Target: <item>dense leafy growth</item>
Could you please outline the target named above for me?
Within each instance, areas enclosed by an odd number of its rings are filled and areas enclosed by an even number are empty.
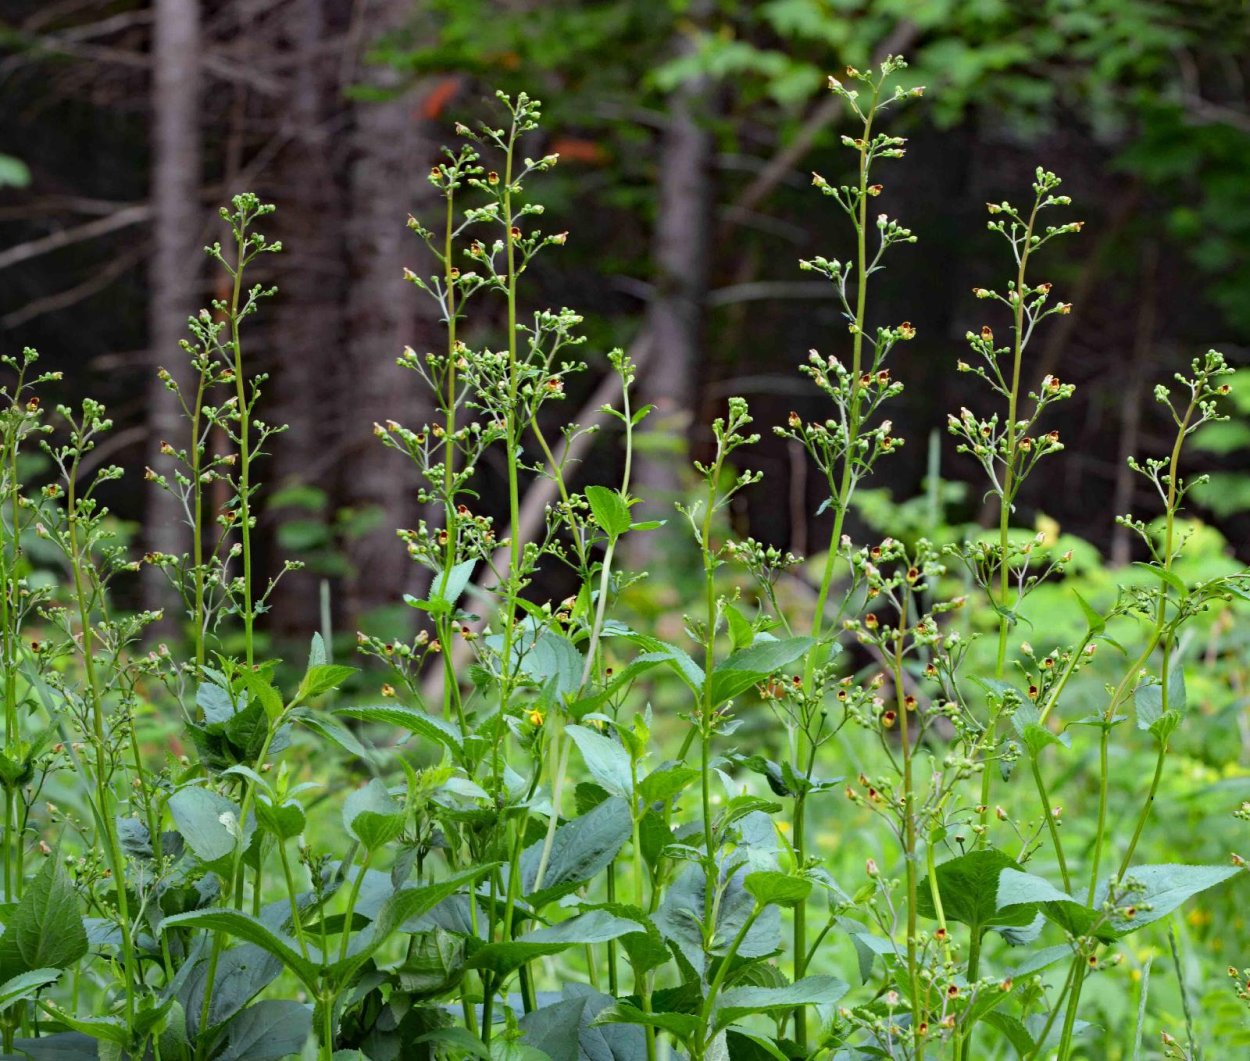
[[[1074,387],[1030,368],[1028,344],[1047,318],[1070,311],[1034,269],[1045,244],[1081,230],[1055,175],[1039,167],[1026,205],[989,203],[989,227],[1007,243],[1008,281],[974,291],[991,314],[955,367],[984,383],[984,400],[949,416],[949,434],[986,475],[993,529],[947,527],[936,481],[921,518],[860,488],[902,441],[885,410],[902,389],[892,364],[917,327],[873,319],[869,283],[885,257],[918,236],[875,208],[879,167],[906,153],[882,115],[921,96],[893,57],[829,84],[860,125],[847,137],[851,176],[813,181],[851,225],[850,255],[800,263],[828,282],[847,324],[803,369],[829,412],[776,425],[827,482],[828,548],[811,562],[731,532],[731,502],[763,478],[743,465],[757,439],[745,400],[730,398],[675,519],[693,543],[695,593],[676,608],[682,621],[646,628],[629,604],[642,575],[622,565],[628,543],[659,528],[634,512],[635,366],[623,353],[607,355],[620,389],[610,408],[625,459],[619,482],[579,485],[567,447],[580,427],[550,428],[581,342],[576,312],[529,307],[521,284],[535,257],[562,244],[527,187],[558,160],[524,155],[541,110],[529,96],[500,94],[500,126],[466,127],[430,174],[446,212],[409,222],[436,267],[407,278],[440,309],[447,345],[399,359],[427,382],[440,415],[427,425],[376,424],[378,439],[410,458],[435,519],[399,533],[426,586],[405,598],[424,625],[407,643],[359,635],[357,649],[386,668],[385,684],[335,660],[344,646],[317,634],[302,670],[257,657],[258,633],[272,590],[252,570],[258,460],[280,442],[242,338],[269,291],[246,280],[251,263],[281,248],[257,230],[272,208],[245,194],[223,213],[234,239],[211,248],[231,293],[191,321],[190,376],[161,375],[187,416],[185,437],[165,444],[177,470],[148,475],[175,496],[194,534],[192,552],[143,558],[169,576],[185,605],[186,649],[145,646],[154,615],[116,612],[109,585],[134,567],[99,494],[120,472],[96,459],[111,422],[94,400],[45,418],[35,352],[7,358],[0,426],[0,689],[5,715],[0,1016],[4,1053],[46,1058],[268,1061],[296,1053],[331,1058],[643,1059],[1095,1057],[1140,1039],[1150,1007],[1148,961],[1130,1015],[1097,1002],[1133,937],[1210,888],[1243,886],[1244,861],[1188,865],[1149,836],[1170,760],[1223,653],[1221,636],[1250,594],[1250,576],[1216,562],[1195,572],[1183,551],[1200,530],[1184,520],[1186,439],[1214,439],[1230,368],[1212,351],[1155,394],[1172,426],[1169,452],[1131,462],[1159,494],[1158,518],[1120,515],[1147,557],[1116,586],[1088,582],[1077,548],[1012,520],[1031,471],[1064,448],[1047,417]],[[495,460],[505,469],[509,528],[475,512],[479,468]],[[536,481],[555,486],[537,534],[521,537],[523,490]],[[1169,1056],[1194,1056],[1194,1020],[1182,985],[1186,1046],[1164,1030]],[[467,345],[469,315],[499,315],[492,344]],[[856,544],[849,530],[884,514],[883,538]],[[539,599],[553,569],[574,588],[561,601]],[[1115,772],[1146,757],[1145,778]]]

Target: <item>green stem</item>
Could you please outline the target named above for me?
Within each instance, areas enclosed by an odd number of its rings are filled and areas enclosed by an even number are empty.
[[[279,839],[277,847],[289,897],[292,920],[292,927],[301,951],[301,955],[307,960],[309,955],[298,904],[298,894],[288,856],[285,847],[285,842]]]
[[[322,1018],[321,1043],[321,1051],[322,1061],[332,1061],[334,1053],[334,1035],[333,1006],[336,995],[332,994],[321,997]]]
[[[1008,611],[1010,568],[1009,561],[1009,540],[1010,520],[1017,484],[1016,471],[1018,452],[1017,419],[1025,338],[1024,317],[1026,300],[1025,283],[1035,224],[1041,201],[1038,197],[1029,216],[1019,257],[1015,296],[1013,328],[1013,363],[1011,384],[1009,389],[1003,479],[999,518],[999,588],[999,625],[995,672],[996,680],[1002,681],[1005,672],[1009,630],[1012,623]],[[992,771],[986,768],[982,774],[976,846],[983,847],[988,843],[988,818]]]
[[[1133,855],[1148,820],[1151,814],[1163,771],[1168,748],[1166,742],[1160,741],[1157,752],[1155,769],[1147,796],[1140,812],[1130,841],[1117,872],[1117,879],[1122,880],[1129,869]]]
[[[103,695],[92,642],[93,632],[90,620],[91,603],[84,576],[84,564],[90,560],[83,553],[79,533],[79,504],[76,488],[80,456],[71,463],[67,486],[66,514],[71,555],[71,569],[82,639],[81,647],[90,699],[92,734],[95,754],[96,796],[99,808],[98,820],[104,843],[106,856],[114,880],[125,978],[125,1014],[128,1027],[133,1025],[135,1010],[135,992],[142,981],[132,938],[124,859],[114,827],[114,797],[109,783]]]
[[[356,905],[363,882],[366,876],[369,864],[374,854],[373,850],[366,848],[365,856],[351,888],[344,917],[344,925],[341,939],[339,959],[340,963],[346,960],[349,946],[352,936],[352,922]]]
[[[757,903],[739,929],[726,953],[719,961],[717,971],[710,984],[700,1012],[700,1032],[695,1044],[694,1061],[704,1061],[708,1044],[708,1027],[713,1018],[716,999],[734,958],[742,943],[765,908]]]
[[[1065,891],[1071,893],[1071,882],[1061,840],[1058,832],[1058,828],[1036,755],[1030,757],[1032,773],[1042,805],[1043,811],[1058,863]]]
[[[203,563],[203,499],[201,435],[201,418],[207,377],[201,371],[191,421],[192,435],[191,458],[192,499],[193,510],[192,529],[193,538],[191,559],[194,582],[193,633],[197,678],[202,671],[206,658],[205,577]]]
[[[903,763],[903,816],[904,862],[907,898],[907,933],[906,946],[912,1020],[913,1049],[916,1061],[923,1061],[925,1042],[920,1033],[922,1019],[920,976],[917,946],[917,915],[918,882],[916,868],[917,829],[913,769],[913,752],[904,690],[903,629],[906,625],[906,604],[900,610],[898,631],[895,638],[895,648],[892,666]]]
[[[239,511],[243,564],[243,616],[246,659],[249,669],[254,665],[254,627],[255,615],[252,592],[252,585],[250,449],[251,414],[246,392],[241,343],[239,308],[246,251],[245,239],[240,234],[233,280],[229,315],[239,430]]]
[[[1075,961],[1071,988],[1065,1013],[1064,1022],[1057,1054],[1057,1061],[1067,1061],[1070,1052],[1080,996],[1087,968],[1086,957],[1078,951]]]

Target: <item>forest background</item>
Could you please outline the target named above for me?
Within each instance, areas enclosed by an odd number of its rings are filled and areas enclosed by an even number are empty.
[[[1036,370],[1078,385],[1059,422],[1069,453],[1022,502],[1021,521],[1088,540],[1113,569],[1137,557],[1112,513],[1153,509],[1124,457],[1157,449],[1166,423],[1147,400],[1151,384],[1213,345],[1242,365],[1250,335],[1250,31],[1250,14],[1238,0],[764,0],[755,4],[715,0],[420,0],[2,0],[0,25],[0,347],[38,347],[48,368],[65,370],[64,399],[91,394],[107,402],[119,428],[95,459],[157,469],[177,411],[154,368],[181,369],[186,318],[220,292],[198,249],[223,235],[216,206],[243,188],[278,204],[270,231],[289,251],[262,264],[281,294],[253,330],[252,351],[271,377],[272,420],[291,425],[274,450],[260,525],[266,565],[291,557],[306,565],[278,584],[269,629],[303,639],[330,614],[335,629],[392,632],[414,614],[398,601],[418,576],[393,531],[422,517],[412,476],[371,435],[373,421],[423,421],[417,378],[394,364],[403,347],[435,348],[442,328],[402,274],[429,271],[405,219],[439,208],[426,176],[455,119],[473,119],[495,88],[527,91],[547,102],[543,139],[526,150],[562,156],[545,189],[550,229],[575,229],[559,264],[535,266],[534,301],[584,313],[592,372],[576,379],[559,413],[589,424],[607,394],[606,350],[621,345],[639,363],[642,398],[660,406],[642,443],[637,492],[661,515],[686,486],[679,454],[700,455],[727,394],[745,394],[763,423],[818,411],[793,367],[846,328],[826,283],[798,272],[797,259],[842,245],[836,212],[811,209],[810,171],[837,168],[846,115],[824,86],[828,72],[905,51],[932,101],[900,119],[912,159],[880,201],[922,236],[924,252],[899,254],[878,283],[883,307],[906,306],[919,335],[907,350],[902,408],[912,443],[884,472],[859,513],[928,491],[951,522],[996,516],[975,488],[972,460],[937,461],[924,439],[964,402],[967,378],[951,374],[965,332],[982,324],[968,291],[987,275],[983,204],[1027,183],[1038,161],[1062,174],[1089,227],[1050,263],[1075,309],[1041,336]],[[750,460],[772,484],[733,513],[739,531],[803,554],[825,538],[819,490],[785,440],[767,435]],[[1202,461],[1222,469],[1196,498],[1196,513],[1250,560],[1250,427],[1236,419],[1204,432]],[[146,551],[182,550],[173,499],[131,474],[108,499]],[[652,535],[644,561],[656,575],[681,571],[683,546]],[[170,603],[159,571],[122,590],[149,607]],[[607,437],[584,455],[596,482],[620,459]],[[664,578],[654,579],[652,605],[664,609]],[[1250,404],[1240,373],[1234,391]]]

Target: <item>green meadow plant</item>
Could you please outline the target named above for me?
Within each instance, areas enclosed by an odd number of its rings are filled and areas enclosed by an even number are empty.
[[[1211,351],[1155,394],[1174,431],[1170,453],[1131,462],[1159,497],[1151,518],[1122,514],[1144,557],[1114,595],[1090,601],[1070,587],[1066,546],[1019,524],[1033,470],[1064,447],[1048,416],[1074,387],[1030,368],[1029,343],[1050,316],[1070,310],[1035,273],[1044,246],[1079,229],[1055,175],[1039,167],[1027,207],[989,203],[989,227],[1010,250],[1006,284],[974,291],[993,313],[954,366],[984,383],[986,395],[948,418],[957,454],[985,473],[996,525],[959,535],[941,525],[941,491],[893,537],[854,541],[861,485],[903,441],[888,417],[916,326],[878,321],[870,285],[884,258],[918,237],[874,206],[880,164],[904,157],[906,141],[882,128],[889,110],[922,96],[894,57],[830,83],[854,121],[847,181],[813,180],[849,221],[849,255],[800,263],[828,280],[847,326],[802,365],[827,411],[773,428],[805,450],[827,484],[828,548],[811,561],[730,531],[727,508],[764,478],[748,467],[758,436],[745,398],[729,399],[675,517],[696,548],[699,593],[681,605],[681,635],[665,641],[631,617],[625,591],[647,576],[621,567],[622,541],[659,526],[632,518],[636,364],[619,350],[606,355],[620,398],[605,409],[622,460],[613,482],[587,485],[569,452],[584,428],[558,416],[583,344],[574,310],[534,307],[527,274],[535,258],[566,243],[529,190],[558,158],[526,156],[542,121],[536,100],[498,95],[498,124],[463,125],[428,177],[444,204],[439,216],[409,220],[431,266],[406,276],[444,322],[442,347],[398,357],[429,388],[430,422],[375,424],[380,443],[409,457],[425,519],[397,536],[422,575],[409,638],[356,637],[363,676],[317,634],[301,668],[264,657],[263,617],[270,592],[253,563],[262,459],[282,432],[264,419],[264,381],[244,346],[245,324],[274,290],[252,279],[278,247],[256,228],[274,208],[245,193],[222,213],[230,239],[208,249],[232,292],[191,320],[186,372],[161,372],[187,421],[148,476],[179,499],[192,547],[184,556],[147,555],[170,578],[180,602],[184,644],[171,648],[150,636],[162,614],[118,612],[111,586],[138,568],[103,500],[120,472],[94,456],[111,423],[96,401],[46,417],[39,395],[57,384],[31,351],[6,359],[0,399],[0,695],[4,709],[0,1021],[4,1054],[60,1061],[150,1056],[156,1061],[273,1061],[277,1058],[752,1061],[763,1058],[1077,1058],[1140,1042],[1150,1011],[1147,962],[1131,1028],[1095,1028],[1089,983],[1121,981],[1126,941],[1246,866],[1184,864],[1182,845],[1152,837],[1152,814],[1190,710],[1187,677],[1219,667],[1219,651],[1196,652],[1190,630],[1224,629],[1250,592],[1246,573],[1186,578],[1186,439],[1220,415],[1229,367]],[[1030,598],[1044,589],[1064,592],[1083,632],[1071,641],[1029,624]],[[1195,1056],[1198,1025],[1182,983],[1183,1027],[1161,1027],[1166,1056]],[[522,538],[524,493],[539,484],[554,491],[537,532]],[[1123,756],[1152,765],[1132,792],[1113,789],[1113,766]],[[561,601],[542,598],[555,568],[572,589]]]

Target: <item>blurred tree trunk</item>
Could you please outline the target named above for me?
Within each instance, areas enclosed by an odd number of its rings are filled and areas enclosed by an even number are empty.
[[[301,554],[285,546],[279,534],[284,523],[327,526],[333,511],[333,492],[326,486],[337,459],[337,366],[344,340],[343,299],[346,280],[342,254],[345,208],[341,178],[342,156],[337,147],[342,108],[336,58],[325,42],[342,31],[331,21],[337,13],[331,0],[297,0],[294,11],[278,23],[285,38],[276,43],[296,57],[288,104],[277,125],[288,142],[265,181],[277,191],[277,209],[271,226],[288,250],[275,262],[280,268],[280,290],[271,315],[275,419],[290,427],[270,448],[274,456],[272,480],[275,493],[287,492],[280,507],[270,510],[278,548],[268,570],[276,573],[283,561]],[[272,628],[278,635],[305,637],[319,628],[319,585],[322,573],[312,567],[284,574],[272,598]],[[320,551],[321,543],[308,542],[310,549]]]
[[[186,319],[195,312],[201,251],[199,92],[200,25],[198,0],[154,0],[151,99],[153,111],[150,183],[154,248],[149,276],[148,349],[153,371],[149,373],[147,420],[149,465],[169,475],[173,464],[159,454],[163,439],[182,445],[184,430],[178,401],[155,376],[155,367],[164,365],[181,383],[190,376],[187,358],[178,344],[186,335]],[[176,555],[189,551],[191,538],[182,507],[176,498],[152,484],[146,493],[146,549]],[[174,630],[179,601],[161,570],[153,566],[144,568],[143,606],[168,610],[164,633]]]
[[[394,419],[415,427],[429,420],[431,407],[417,375],[395,363],[408,344],[420,353],[439,348],[444,339],[435,304],[403,278],[404,266],[427,275],[433,266],[422,243],[405,226],[409,214],[429,219],[442,201],[425,177],[439,153],[428,111],[428,85],[406,83],[394,69],[360,62],[353,81],[371,90],[353,106],[352,158],[349,171],[351,208],[347,248],[350,276],[346,357],[350,398],[344,418],[343,499],[367,520],[368,531],[350,537],[346,544],[350,573],[345,602],[349,620],[356,624],[371,611],[395,603],[416,573],[395,533],[397,528],[413,526],[418,516],[413,468],[407,460],[376,442],[372,423]],[[371,35],[361,41],[360,56],[367,54],[379,35],[401,28],[413,15],[408,0],[370,0],[358,16]]]
[[[658,205],[653,241],[655,285],[644,324],[654,354],[641,376],[642,399],[655,405],[636,467],[635,490],[643,499],[648,517],[669,518],[672,514],[672,502],[681,489],[686,446],[681,444],[687,432],[695,397],[708,279],[713,199],[713,140],[708,123],[713,88],[710,78],[698,74],[681,83],[671,94],[658,163]],[[689,32],[681,32],[675,46],[679,54],[690,54],[698,44]],[[645,550],[655,536],[646,534],[634,542]]]

